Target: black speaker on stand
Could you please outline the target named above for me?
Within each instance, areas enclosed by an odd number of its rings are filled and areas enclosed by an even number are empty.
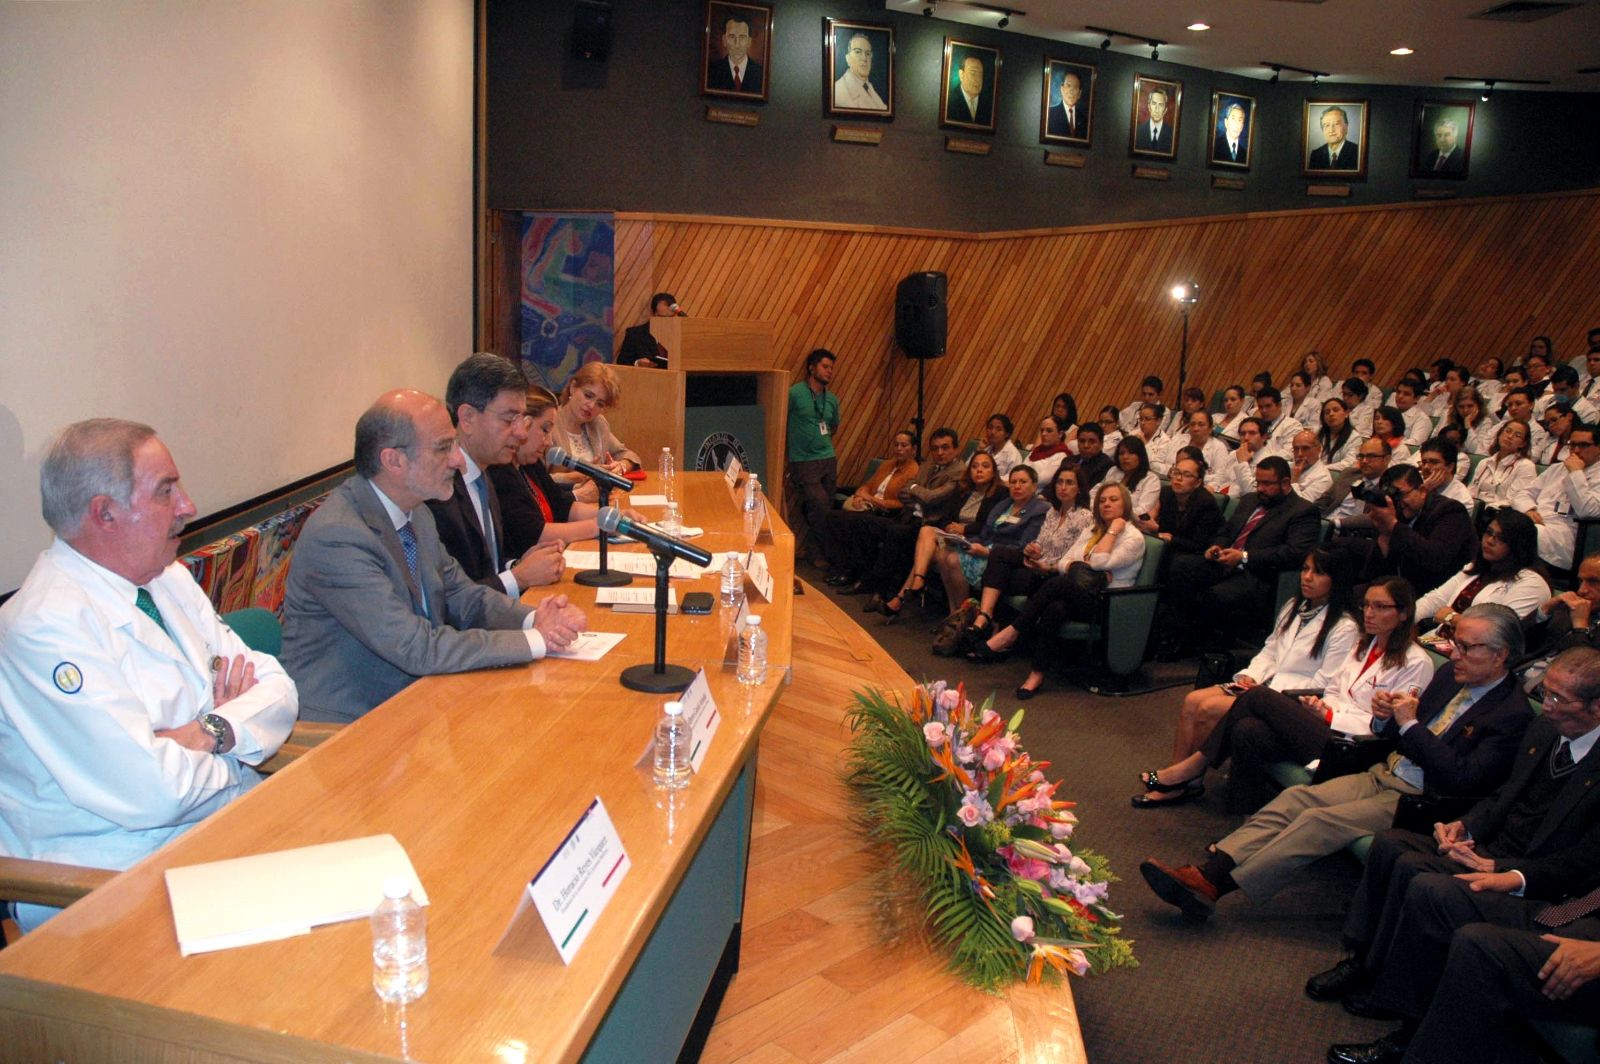
[[[917,360],[918,368],[917,393],[917,411],[913,424],[917,436],[919,461],[925,424],[924,406],[925,365],[927,360],[942,357],[946,352],[948,279],[943,272],[925,271],[908,275],[898,285],[896,294],[895,341],[907,357]]]

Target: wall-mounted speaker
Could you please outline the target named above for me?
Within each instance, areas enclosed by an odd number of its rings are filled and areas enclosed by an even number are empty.
[[[908,358],[931,359],[942,357],[946,350],[947,318],[947,275],[941,272],[926,271],[910,274],[899,283],[896,294],[895,339]]]
[[[571,55],[575,59],[603,63],[608,60],[612,44],[612,5],[604,0],[579,0],[574,16],[570,34]]]

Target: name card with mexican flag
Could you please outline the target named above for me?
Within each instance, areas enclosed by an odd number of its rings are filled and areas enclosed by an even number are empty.
[[[720,725],[721,717],[710,691],[706,671],[702,668],[680,698],[683,709],[683,715],[690,728],[690,762],[695,774],[700,772],[712,739]]]
[[[601,799],[597,796],[527,887],[525,902],[532,901],[563,962],[569,965],[614,894],[631,866],[617,831]]]

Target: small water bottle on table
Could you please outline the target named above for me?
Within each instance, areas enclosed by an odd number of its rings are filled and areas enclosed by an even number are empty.
[[[677,499],[676,493],[675,462],[674,456],[670,447],[663,447],[660,455],[658,468],[661,481],[661,491],[670,502]]]
[[[658,787],[668,790],[678,790],[688,785],[692,771],[690,760],[690,731],[680,702],[670,701],[663,705],[655,730],[653,768],[653,778]]]
[[[744,569],[735,552],[729,552],[721,573],[719,602],[721,606],[737,607],[743,596]]]
[[[405,878],[395,877],[385,881],[383,888],[385,897],[370,917],[373,939],[373,985],[378,996],[386,1002],[398,1004],[416,1000],[426,992],[429,984],[426,932],[426,910],[412,898],[409,882]]]
[[[760,616],[751,614],[746,619],[746,626],[739,636],[737,679],[739,683],[753,686],[763,684],[767,679],[768,638],[762,626]]]
[[[674,502],[668,502],[665,512],[659,524],[661,531],[675,537],[682,535],[682,522],[678,512],[678,505]]]

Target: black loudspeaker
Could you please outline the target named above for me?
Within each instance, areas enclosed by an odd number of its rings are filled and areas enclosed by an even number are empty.
[[[899,283],[896,294],[895,339],[908,358],[929,359],[942,357],[946,350],[947,318],[947,277],[945,273],[928,271],[910,274]]]
[[[605,63],[608,59],[612,44],[612,9],[610,3],[599,0],[580,0],[574,14],[570,35],[571,56],[575,59]]]

